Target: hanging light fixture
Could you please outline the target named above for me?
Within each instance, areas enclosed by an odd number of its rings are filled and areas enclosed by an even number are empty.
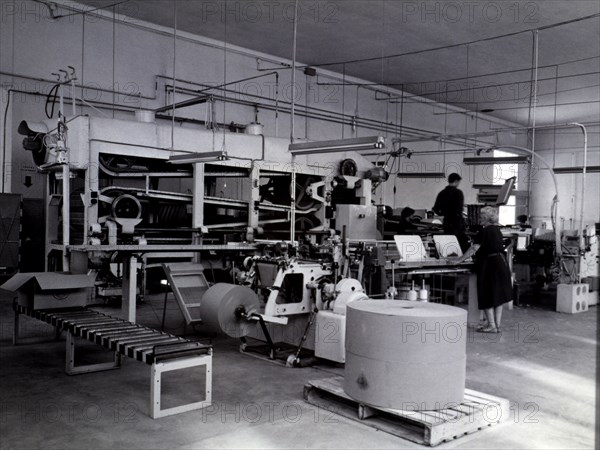
[[[583,173],[583,166],[579,166],[575,167],[564,167],[554,168],[554,173],[559,174],[579,174]],[[586,166],[586,173],[600,173],[600,166]]]
[[[212,151],[214,152],[197,153],[193,153],[181,155],[173,156],[170,157],[167,162],[176,165],[181,164],[204,163],[211,162],[224,161],[229,159],[226,154],[219,151]]]
[[[531,159],[526,156],[509,156],[507,157],[478,157],[464,158],[462,162],[466,165],[479,165],[502,164],[522,164],[529,163]]]
[[[296,156],[323,153],[380,149],[385,148],[385,138],[381,136],[366,137],[312,142],[300,143],[294,143],[289,145],[289,152]]]

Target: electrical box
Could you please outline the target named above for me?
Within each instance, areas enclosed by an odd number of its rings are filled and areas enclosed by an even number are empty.
[[[95,277],[82,274],[75,275],[66,273],[44,272],[18,273],[0,287],[1,289],[18,294],[17,295],[19,305],[35,309],[53,309],[86,306],[91,293],[90,288],[94,287]]]
[[[315,340],[315,356],[332,361],[343,363],[345,362],[345,332],[346,316],[334,313],[330,311],[319,311],[316,317]]]
[[[346,228],[345,234],[347,239],[354,240],[376,240],[377,236],[377,206],[371,206],[361,205],[339,204],[336,207],[336,229],[341,232]]]
[[[16,272],[19,267],[20,231],[21,229],[21,195],[17,194],[0,194],[0,270],[6,270],[6,273]]]

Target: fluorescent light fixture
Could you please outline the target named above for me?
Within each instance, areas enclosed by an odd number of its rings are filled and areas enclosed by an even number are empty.
[[[478,165],[501,164],[518,164],[529,163],[530,159],[526,156],[510,156],[508,157],[480,157],[464,158],[462,162],[466,165]]]
[[[408,172],[406,173],[398,173],[397,176],[399,178],[444,178],[447,176],[442,172]]]
[[[196,153],[192,153],[183,155],[171,156],[167,162],[173,164],[185,164],[200,163],[222,161],[229,159],[225,154],[219,151],[213,151],[215,152]]]
[[[321,153],[325,153],[366,150],[381,149],[385,148],[385,138],[381,136],[366,137],[312,142],[290,144],[289,151],[294,155],[305,155]]]
[[[577,167],[567,167],[555,168],[553,169],[555,174],[568,174],[583,173],[583,168],[584,167],[581,166]],[[587,166],[586,169],[586,173],[599,173],[600,171],[600,166]]]
[[[502,185],[479,184],[474,184],[472,185],[473,189],[484,190],[498,190],[503,187],[502,186]]]
[[[198,104],[206,103],[211,97],[205,95],[190,99],[177,103],[157,108],[153,111],[156,113],[160,113],[169,111],[178,108],[197,105]]]

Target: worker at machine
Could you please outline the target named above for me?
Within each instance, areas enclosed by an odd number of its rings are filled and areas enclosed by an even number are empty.
[[[401,212],[397,230],[397,234],[402,235],[407,234],[411,234],[418,228],[411,219],[415,213],[415,210],[409,207],[405,207]]]
[[[517,227],[522,231],[523,231],[528,228],[531,228],[531,226],[528,222],[528,216],[524,214],[525,215],[520,215],[516,218],[517,220],[517,224],[516,222],[515,227]]]
[[[448,177],[448,184],[445,189],[440,192],[437,196],[433,210],[438,215],[443,216],[443,224],[444,232],[456,236],[463,252],[469,247],[469,240],[466,234],[466,227],[463,215],[464,201],[464,194],[458,187],[462,179],[460,175],[456,173],[451,173]]]
[[[498,225],[498,212],[496,207],[483,207],[480,213],[480,223],[484,227],[477,236],[475,240],[475,245],[471,246],[462,256],[454,260],[456,264],[464,261],[475,254],[475,263],[477,275],[478,308],[484,312],[487,323],[480,325],[476,331],[487,333],[500,333],[503,305],[512,300],[512,286],[511,275],[504,247],[503,238]]]

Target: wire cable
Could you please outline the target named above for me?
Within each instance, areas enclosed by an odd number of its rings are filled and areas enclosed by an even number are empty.
[[[596,18],[600,17],[600,13],[594,14],[566,21],[554,23],[544,26],[488,37],[466,42],[436,47],[428,49],[417,50],[401,53],[386,56],[385,59],[390,59],[399,57],[416,55],[424,53],[437,51],[460,47],[462,46],[475,44],[518,35],[535,31],[540,31],[558,27]],[[323,67],[334,66],[344,64],[351,64],[377,61],[382,57],[371,57],[369,58],[365,58],[342,61],[319,64],[312,64],[309,66],[303,66],[298,68],[311,67]]]
[[[5,191],[5,180],[6,176],[9,172],[6,161],[6,147],[7,125],[7,119],[11,96],[12,90],[8,90],[6,107],[5,107],[3,119],[3,130],[2,137],[3,135],[2,162],[3,167],[1,172],[2,176],[1,185],[2,189],[1,192],[4,193]]]
[[[60,87],[60,83],[53,85],[46,97],[45,110],[46,117],[49,119],[53,119],[55,108],[57,98],[58,90]],[[48,113],[48,105],[51,104],[51,109]]]
[[[103,9],[109,9],[129,2],[132,0],[125,0],[108,5],[95,8],[90,10],[82,11],[56,16],[54,16],[50,7],[47,2],[45,2],[38,0],[34,0],[47,6],[51,12],[52,19],[58,19],[78,15],[83,15],[97,11]]]

